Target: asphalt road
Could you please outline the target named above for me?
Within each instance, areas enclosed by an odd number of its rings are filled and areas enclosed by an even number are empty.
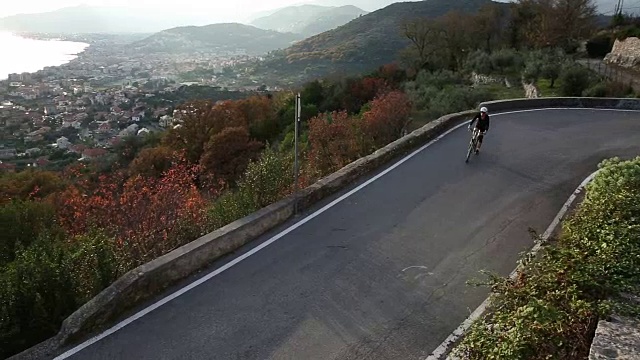
[[[80,359],[422,359],[438,346],[486,297],[487,289],[467,286],[466,281],[480,276],[479,270],[488,269],[507,276],[515,267],[518,254],[534,246],[527,230],[530,226],[542,233],[571,193],[602,159],[616,155],[628,157],[640,154],[640,112],[622,112],[587,110],[547,110],[495,116],[481,154],[465,165],[464,157],[469,135],[465,128],[457,130],[377,180],[244,261],[125,327],[70,357]],[[253,246],[273,236],[274,232],[258,240]],[[216,263],[209,271],[233,258]]]

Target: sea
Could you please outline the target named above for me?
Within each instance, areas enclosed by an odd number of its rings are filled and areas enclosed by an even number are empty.
[[[76,58],[78,54],[84,51],[90,45],[85,43],[54,40],[38,40],[25,38],[6,32],[0,32],[0,65],[0,80],[6,80],[9,74],[27,72],[32,73],[42,69],[48,66],[58,66],[66,63]]]

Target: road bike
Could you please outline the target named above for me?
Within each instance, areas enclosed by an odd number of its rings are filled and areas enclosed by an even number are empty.
[[[480,130],[478,128],[474,128],[471,140],[470,140],[466,157],[465,163],[468,163],[472,153],[476,150],[478,142],[479,135],[481,134]]]

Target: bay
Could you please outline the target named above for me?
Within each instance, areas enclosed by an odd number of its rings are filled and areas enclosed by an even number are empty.
[[[9,74],[27,72],[32,73],[42,69],[48,66],[58,66],[66,63],[76,58],[78,54],[84,51],[90,45],[85,43],[54,40],[38,40],[20,37],[11,33],[4,32],[0,32],[0,80],[6,80]]]

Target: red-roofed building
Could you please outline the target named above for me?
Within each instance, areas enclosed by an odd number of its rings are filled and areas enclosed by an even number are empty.
[[[13,164],[4,163],[0,162],[0,172],[7,172],[14,173],[15,171],[16,166]]]
[[[108,142],[112,147],[119,145],[122,141],[123,140],[119,137],[113,137],[115,138],[111,138]]]
[[[50,161],[45,157],[41,157],[34,161],[33,166],[40,167],[46,166],[46,165],[50,163]]]
[[[102,133],[106,133],[110,131],[111,131],[112,128],[111,125],[107,122],[100,124],[99,128],[98,126],[98,131]]]
[[[92,148],[90,149],[85,149],[82,153],[82,157],[85,159],[94,159],[99,158],[106,155],[109,152],[105,149],[99,148]]]
[[[82,154],[87,148],[87,146],[82,144],[78,144],[70,147],[70,151],[78,154]]]

